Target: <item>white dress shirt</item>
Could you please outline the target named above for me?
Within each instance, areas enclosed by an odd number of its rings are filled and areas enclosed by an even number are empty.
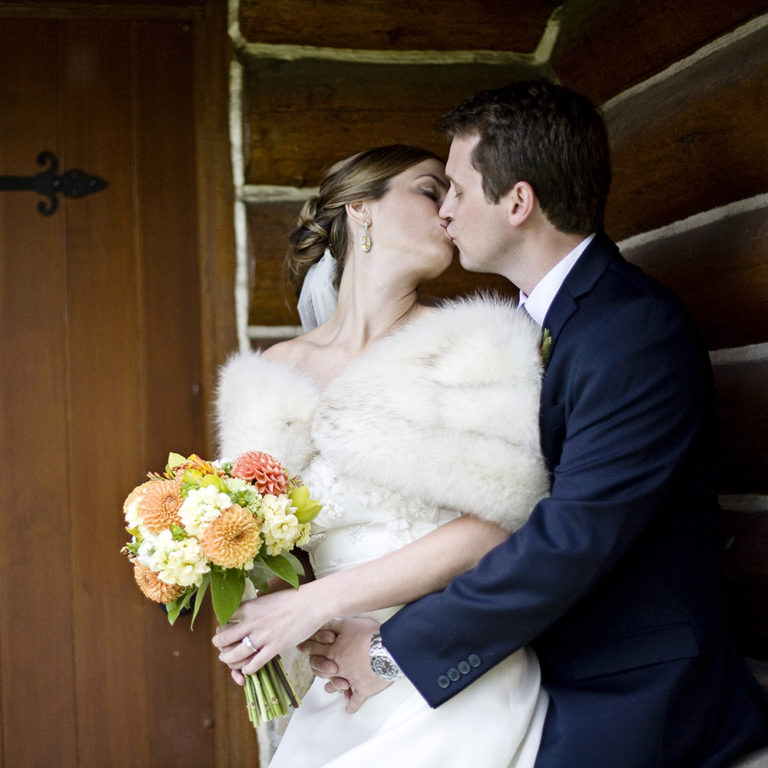
[[[534,288],[529,296],[520,291],[519,307],[524,309],[538,325],[542,325],[549,309],[565,279],[581,255],[594,238],[596,233],[592,233],[582,241],[547,273]]]

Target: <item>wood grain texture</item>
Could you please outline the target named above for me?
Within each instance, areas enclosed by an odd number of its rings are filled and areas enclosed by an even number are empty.
[[[631,0],[566,0],[561,15],[561,29],[552,56],[551,64],[561,82],[586,94],[598,103],[602,103],[631,86],[647,79],[677,61],[692,54],[703,45],[766,10],[764,0],[735,0],[727,3],[705,0],[692,5],[689,0],[645,0],[641,3]]]
[[[70,536],[67,393],[66,262],[61,240],[61,217],[43,217],[35,210],[40,197],[31,192],[0,192],[0,324],[4,337],[0,349],[0,448],[4,457],[4,478],[0,486],[0,602],[1,764],[11,766],[51,764],[75,766],[77,757],[73,654],[72,578]],[[0,174],[33,175],[40,170],[34,159],[42,149],[56,150],[58,30],[25,20],[0,25],[0,86],[4,107],[0,116]],[[30,58],[27,51],[32,47],[51,52],[47,57]],[[25,95],[32,90],[38,95],[34,104]],[[51,659],[57,662],[51,675]]]
[[[519,0],[513,3],[502,0],[444,0],[438,3],[403,0],[336,0],[332,3],[303,0],[276,3],[263,0],[242,0],[239,13],[241,33],[247,42],[355,49],[404,50],[497,50],[531,53],[536,47],[548,20],[557,3],[544,0]]]
[[[248,325],[299,325],[299,319],[296,310],[296,297],[284,274],[284,259],[288,243],[288,234],[298,216],[302,203],[298,202],[248,203],[247,214],[250,296]]]
[[[626,257],[678,294],[691,312],[711,350],[765,342],[768,338],[768,208],[760,208],[727,217],[680,233],[653,240],[644,245],[625,251]]]
[[[693,214],[768,191],[768,133],[765,129],[768,100],[765,82],[768,77],[768,26],[726,48],[715,52],[675,75],[618,103],[606,114],[613,155],[614,179],[607,209],[607,229],[615,240],[683,219]]]
[[[324,170],[337,160],[369,147],[393,143],[417,144],[447,155],[447,145],[433,130],[435,122],[443,113],[478,89],[499,86],[517,77],[531,77],[531,70],[523,67],[484,65],[379,65],[309,60],[290,62],[263,59],[247,61],[244,77],[244,118],[246,129],[246,183],[297,186],[316,186]]]
[[[197,235],[200,253],[199,270],[202,347],[201,352],[201,401],[206,434],[204,446],[199,447],[212,456],[215,449],[214,425],[211,410],[218,368],[237,345],[233,290],[235,282],[234,191],[229,133],[229,76],[233,47],[227,33],[227,0],[213,0],[206,5],[204,15],[196,20],[193,30],[195,43],[194,63],[195,97],[195,185],[197,193]],[[216,731],[217,738],[224,732],[222,728]]]
[[[29,165],[42,147],[58,152],[61,168],[80,167],[108,179],[107,190],[82,199],[62,200],[54,217],[39,216],[34,193],[0,195],[0,260],[2,264],[2,447],[10,474],[33,481],[2,485],[0,648],[2,695],[2,764],[11,766],[56,764],[65,768],[208,766],[214,765],[213,700],[209,614],[200,615],[198,632],[169,627],[162,610],[142,596],[133,582],[130,565],[119,551],[126,538],[120,507],[125,496],[152,469],[162,468],[169,450],[195,450],[202,442],[200,293],[196,217],[198,195],[194,156],[194,45],[191,26],[175,22],[148,22],[6,19],[0,27],[0,82],[5,104],[0,120],[0,148]],[[2,171],[25,173],[34,169],[4,165]]]

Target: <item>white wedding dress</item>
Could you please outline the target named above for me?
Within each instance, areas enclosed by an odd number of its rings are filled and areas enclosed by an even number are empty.
[[[546,694],[541,690],[538,663],[532,652],[524,648],[437,709],[431,709],[407,678],[396,680],[389,688],[369,700],[353,715],[346,713],[344,696],[324,692],[324,680],[316,679],[289,724],[269,768],[391,768],[467,766],[473,768],[530,768],[534,764],[547,704]],[[342,482],[322,460],[316,460],[302,478],[319,498],[337,500],[325,507],[315,522],[311,558],[316,577],[356,565],[404,545],[456,516],[425,505],[420,505],[384,488],[351,487],[349,477]],[[392,611],[369,614],[383,621]]]
[[[449,307],[380,342],[323,390],[298,372],[249,353],[226,364],[216,401],[220,443],[225,456],[249,449],[269,451],[293,471],[299,470],[311,493],[323,503],[308,547],[316,577],[358,565],[397,549],[468,511],[513,529],[522,524],[537,500],[545,495],[548,478],[538,450],[538,391],[540,376],[537,344],[529,325],[500,303],[477,301]],[[523,648],[436,709],[431,709],[409,680],[401,678],[350,715],[343,695],[324,693],[324,680],[316,679],[292,717],[269,768],[415,768],[533,768],[548,703],[534,652]],[[373,614],[381,621],[397,609]]]

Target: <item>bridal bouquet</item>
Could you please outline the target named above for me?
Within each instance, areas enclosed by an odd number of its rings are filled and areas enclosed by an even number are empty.
[[[135,580],[146,597],[165,605],[172,626],[182,611],[192,610],[192,625],[209,588],[214,612],[222,626],[227,623],[242,601],[247,579],[259,591],[268,591],[267,578],[277,576],[296,587],[304,568],[289,550],[308,542],[311,521],[321,508],[298,478],[289,476],[285,468],[269,454],[253,451],[242,454],[233,461],[208,462],[195,455],[185,457],[171,452],[164,474],[148,473],[149,479],[134,489],[124,502],[126,529],[132,538],[122,550],[133,563]],[[245,688],[249,715],[254,726],[288,713],[289,707],[298,707],[298,701],[278,656],[253,675],[247,676]]]

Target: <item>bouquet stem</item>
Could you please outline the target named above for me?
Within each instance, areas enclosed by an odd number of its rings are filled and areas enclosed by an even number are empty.
[[[245,679],[245,693],[249,718],[254,727],[273,719],[289,714],[290,708],[297,708],[300,703],[285,672],[281,658],[277,656],[252,675],[247,675]]]

